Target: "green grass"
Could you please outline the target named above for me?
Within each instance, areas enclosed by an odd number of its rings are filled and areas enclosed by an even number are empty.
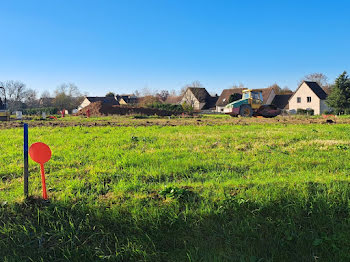
[[[303,125],[269,124],[198,126],[195,119],[193,125],[133,127],[74,127],[56,128],[50,127],[30,129],[30,143],[41,141],[51,146],[53,153],[52,160],[46,164],[48,193],[51,201],[48,205],[35,198],[23,200],[22,157],[22,129],[0,129],[0,257],[5,261],[247,261],[350,261],[349,177],[350,169],[350,124],[327,125],[321,124]],[[30,161],[30,195],[41,196],[40,172],[38,165]]]

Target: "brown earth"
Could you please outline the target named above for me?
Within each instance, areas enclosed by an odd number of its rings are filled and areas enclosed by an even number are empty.
[[[209,117],[199,115],[192,117],[160,117],[156,118],[152,117],[144,119],[136,119],[131,116],[118,116],[108,117],[88,118],[81,116],[71,117],[68,119],[48,120],[26,120],[30,127],[65,127],[80,126],[84,127],[107,126],[136,126],[184,126],[188,125],[203,126],[226,125],[243,125],[266,124],[281,124],[285,125],[292,124],[350,124],[350,118],[340,118],[336,119],[332,118],[332,123],[327,123],[327,119],[321,117],[316,118],[281,116],[274,118],[231,118]],[[17,121],[10,121],[8,122],[0,122],[0,129],[20,128],[23,127],[23,122]]]
[[[90,112],[90,116],[96,116],[119,115],[145,115],[149,116],[153,115],[162,116],[167,116],[176,115],[176,113],[169,111],[162,110],[150,108],[138,107],[129,107],[116,105],[112,105],[104,104],[101,102],[94,102],[96,103],[92,103],[78,112],[76,115],[87,115],[87,111],[89,110]]]

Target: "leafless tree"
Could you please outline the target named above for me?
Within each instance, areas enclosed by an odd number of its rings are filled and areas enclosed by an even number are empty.
[[[187,88],[192,87],[202,88],[204,86],[199,82],[201,81],[196,80],[189,84],[186,84],[185,86],[181,88],[180,92],[180,96],[183,96],[185,93],[187,89]]]
[[[287,86],[284,87],[280,90],[278,94],[293,94],[293,91]]]
[[[313,81],[318,83],[321,87],[326,88],[324,87],[329,87],[330,85],[328,81],[328,77],[322,73],[312,73],[305,76],[299,81],[299,85],[304,81]]]
[[[233,84],[231,87],[231,89],[241,88],[245,88],[245,85],[243,83],[239,83],[237,86],[237,84]]]
[[[0,82],[0,86],[4,87],[4,89],[2,89],[2,96],[5,97],[6,95],[9,110],[12,111],[19,110],[25,108],[26,106],[30,106],[31,107],[36,106],[36,91],[35,91],[31,89],[27,89],[25,84],[23,82],[19,81],[9,80],[10,81],[6,81]],[[24,103],[28,103],[27,105]]]
[[[24,98],[25,94],[25,90],[26,85],[23,82],[10,80],[8,81],[0,82],[0,86],[4,87],[5,91],[5,94],[8,100],[16,101],[20,101]]]
[[[83,96],[76,85],[72,83],[64,83],[57,87],[58,88],[54,91],[55,95],[53,103],[57,108],[61,110],[64,109],[71,110],[77,108],[82,101],[83,100]]]
[[[27,89],[24,93],[24,103],[25,103],[27,107],[34,108],[39,106],[39,102],[37,98],[37,91],[32,89]]]
[[[157,96],[161,101],[165,101],[169,96],[169,91],[165,90],[162,90],[156,94],[156,98]]]
[[[53,105],[53,99],[49,91],[46,91],[42,92],[42,93],[40,97],[40,102],[39,106],[44,107],[52,107]]]

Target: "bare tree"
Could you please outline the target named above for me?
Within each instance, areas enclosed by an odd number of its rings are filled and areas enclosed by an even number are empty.
[[[287,86],[284,87],[280,90],[278,94],[293,94],[293,91]]]
[[[146,97],[147,96],[153,96],[153,92],[147,87],[145,87],[141,90],[140,94],[141,92],[141,95]]]
[[[187,89],[187,88],[191,87],[195,87],[200,88],[205,87],[199,82],[201,81],[196,80],[189,84],[187,84],[183,87],[182,87],[180,91],[180,95],[183,96],[185,93]]]
[[[39,106],[39,102],[37,98],[37,91],[32,89],[27,89],[24,93],[24,102],[27,107],[34,108]]]
[[[273,84],[267,87],[269,88],[273,88],[277,95],[278,94],[281,92],[282,88],[276,83]]]
[[[10,80],[8,81],[0,82],[0,86],[4,87],[2,94],[4,98],[6,95],[9,110],[14,111],[22,109],[26,107],[24,103],[27,97],[32,100],[36,100],[36,95],[35,91],[30,89],[26,89],[26,85],[22,82],[20,81],[16,81]]]
[[[76,85],[72,83],[64,83],[57,87],[55,91],[55,97],[53,103],[57,108],[61,110],[64,109],[71,110],[77,108],[82,101],[83,100],[83,96]]]
[[[0,86],[4,87],[7,99],[10,100],[16,101],[20,101],[24,98],[25,92],[26,88],[25,90],[26,85],[23,82],[10,80],[11,81],[0,82]]]
[[[132,93],[137,97],[140,97],[141,95],[140,91],[136,90]]]
[[[312,73],[305,76],[299,81],[299,85],[304,81],[312,81],[317,82],[320,86],[324,88],[325,87],[329,87],[330,85],[328,81],[328,77],[322,73]]]
[[[156,94],[156,98],[157,96],[161,101],[165,101],[169,96],[169,91],[165,90],[162,90]]]
[[[243,83],[239,83],[237,86],[237,84],[233,84],[231,87],[231,89],[241,88],[245,88],[245,85]]]
[[[45,91],[41,93],[40,99],[39,106],[44,107],[52,107],[53,105],[53,99],[49,91]]]

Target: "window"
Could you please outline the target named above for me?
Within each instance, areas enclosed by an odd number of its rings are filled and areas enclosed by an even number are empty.
[[[310,103],[311,101],[311,97],[307,97],[307,102]]]
[[[301,97],[297,97],[297,103],[301,103]]]

